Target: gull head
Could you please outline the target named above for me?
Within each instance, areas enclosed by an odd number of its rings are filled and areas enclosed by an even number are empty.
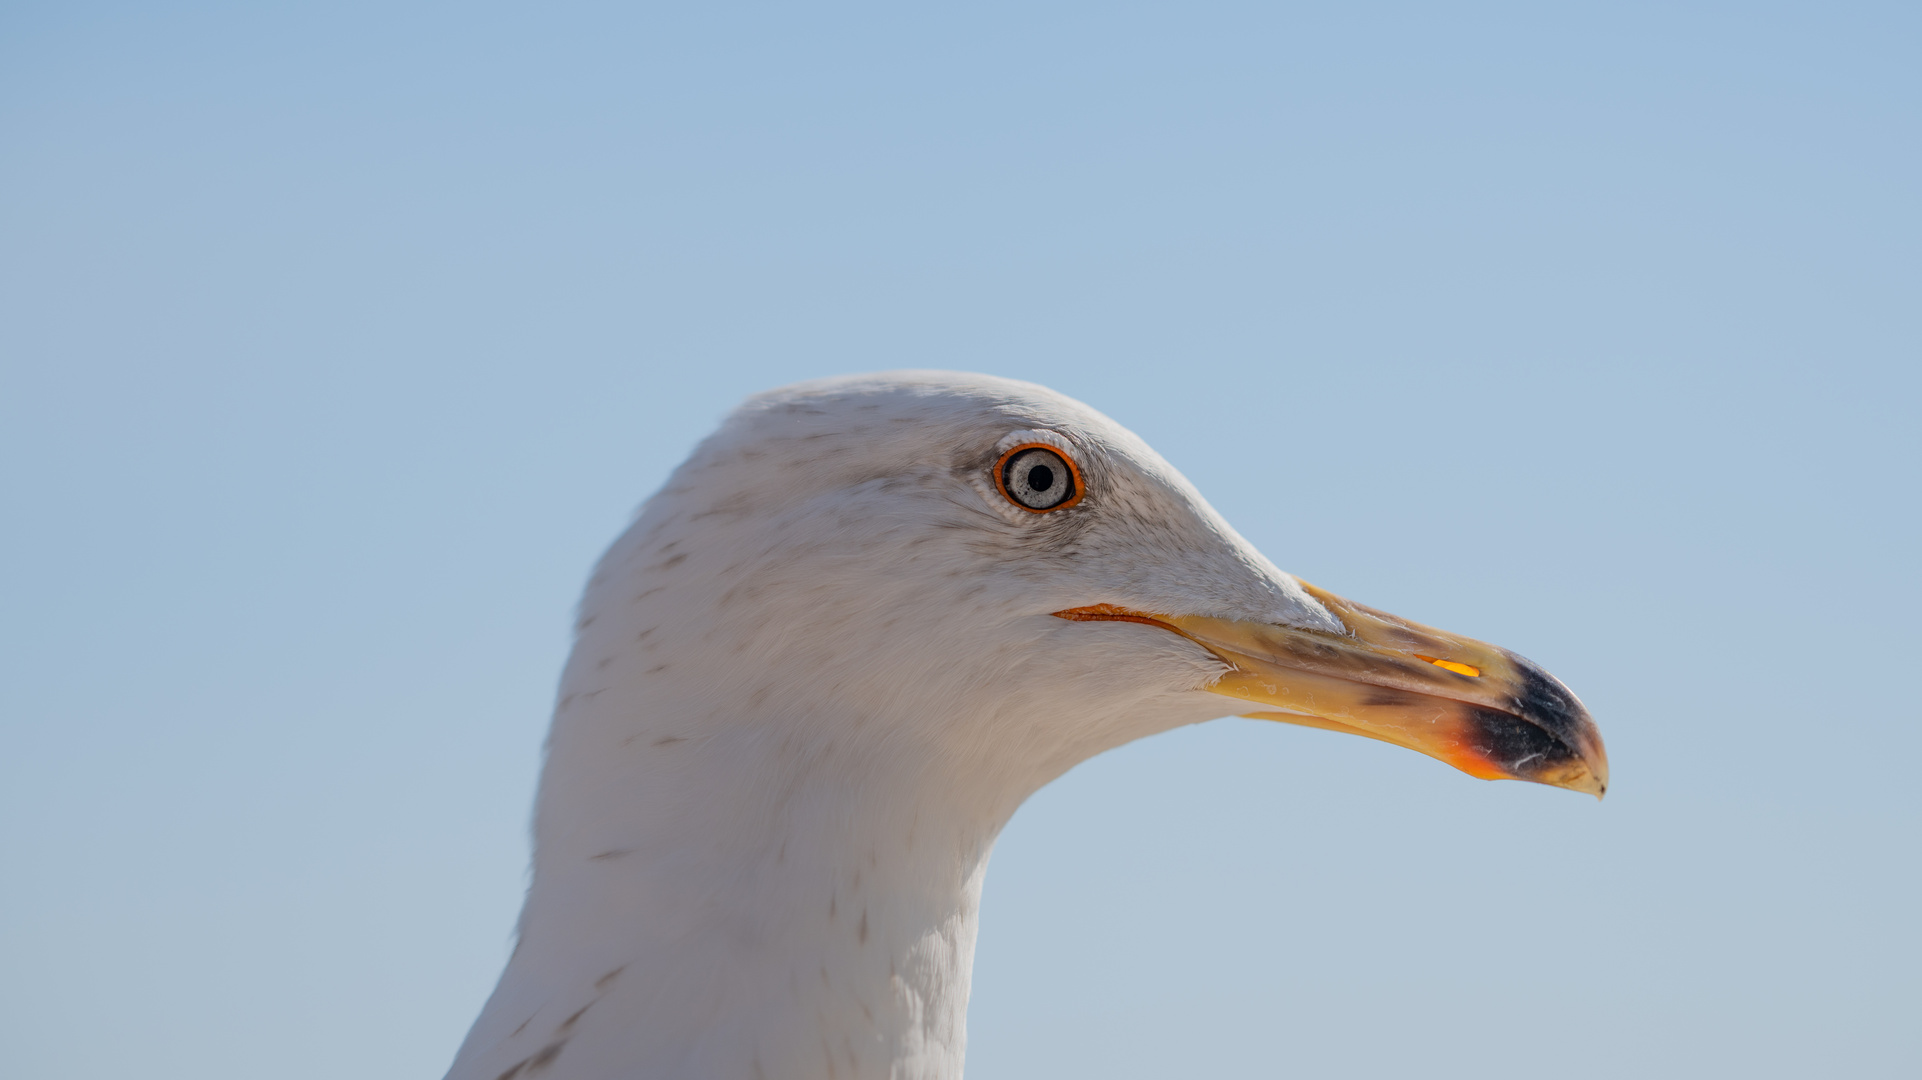
[[[598,569],[581,622],[619,624],[615,641],[577,652],[569,683],[657,682],[699,701],[706,724],[664,736],[786,738],[798,750],[844,734],[838,753],[913,764],[928,779],[1000,781],[1015,801],[1081,760],[1142,735],[1230,713],[1355,733],[1429,754],[1479,778],[1519,778],[1601,795],[1608,779],[1603,745],[1585,708],[1561,683],[1515,653],[1359,606],[1284,573],[1235,531],[1180,474],[1134,434],[1091,408],[1035,384],[966,374],[906,372],[804,383],[751,398],[680,467]]]

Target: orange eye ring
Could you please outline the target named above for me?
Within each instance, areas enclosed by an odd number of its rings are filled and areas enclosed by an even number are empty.
[[[1017,445],[1004,452],[993,465],[992,474],[996,488],[1010,504],[1028,513],[1045,514],[1071,507],[1081,501],[1086,491],[1086,486],[1078,465],[1070,455],[1059,447],[1048,443],[1030,442]],[[1007,479],[1009,466],[1018,455],[1036,449],[1045,451],[1061,461],[1067,468],[1072,490],[1066,498],[1050,506],[1038,508],[1026,505],[1010,492]]]

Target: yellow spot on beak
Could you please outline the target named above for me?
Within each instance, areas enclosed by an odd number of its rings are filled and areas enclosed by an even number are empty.
[[[1480,669],[1471,665],[1419,654],[1414,654],[1420,659],[1452,672],[1469,677],[1478,677],[1482,674]]]

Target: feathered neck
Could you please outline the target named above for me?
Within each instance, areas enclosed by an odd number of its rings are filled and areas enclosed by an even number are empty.
[[[645,724],[595,722],[595,702],[574,699],[557,720],[537,814],[535,870],[514,956],[449,1075],[451,1080],[586,1080],[605,1077],[958,1078],[962,1070],[966,1011],[982,881],[991,844],[1026,792],[1025,785],[957,788],[949,771],[897,744],[876,752],[824,734],[848,730],[844,722],[790,725],[786,737],[738,727],[700,736],[661,702]]]

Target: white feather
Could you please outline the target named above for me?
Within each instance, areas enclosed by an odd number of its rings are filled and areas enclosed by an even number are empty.
[[[1097,604],[1340,629],[1326,611],[1233,531],[1183,478],[1131,433],[1087,407],[1031,384],[971,375],[914,371],[802,384],[751,398],[676,471],[597,566],[582,603],[576,644],[563,678],[537,804],[533,875],[514,956],[448,1074],[451,1080],[601,1080],[614,1077],[957,1078],[962,1071],[965,1013],[983,875],[996,836],[1025,798],[1074,765],[1120,743],[1233,710],[1206,689],[1224,669],[1202,648],[1153,627],[1054,619],[1053,610]],[[1046,441],[1075,456],[1088,488],[1079,505],[1042,515],[1010,507],[988,477],[999,451],[1023,441]]]

